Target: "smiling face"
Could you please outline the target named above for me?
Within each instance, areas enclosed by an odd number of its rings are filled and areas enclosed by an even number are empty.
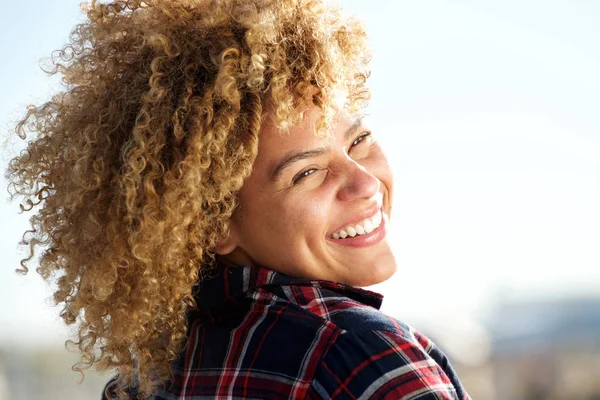
[[[379,144],[361,120],[344,117],[337,120],[331,135],[321,137],[315,134],[315,124],[320,114],[316,108],[306,113],[301,123],[291,129],[289,135],[282,133],[268,121],[260,132],[258,154],[251,173],[238,194],[239,205],[232,217],[229,236],[215,250],[225,259],[238,265],[254,264],[295,277],[333,281],[358,286],[367,286],[384,281],[396,271],[396,263],[388,241],[388,221],[391,209],[393,184],[391,170]]]

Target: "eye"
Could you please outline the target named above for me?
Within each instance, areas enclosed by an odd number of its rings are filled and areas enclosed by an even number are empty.
[[[318,170],[314,168],[311,168],[301,172],[293,178],[292,183],[293,186],[306,177]]]
[[[363,142],[365,138],[368,138],[371,134],[371,132],[367,131],[368,132],[364,132],[361,134],[355,139],[350,147],[351,148],[352,148],[358,145]]]

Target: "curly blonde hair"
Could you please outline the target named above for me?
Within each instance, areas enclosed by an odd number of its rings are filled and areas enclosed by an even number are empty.
[[[34,211],[21,243],[30,249],[19,270],[25,274],[37,248],[42,249],[37,270],[45,280],[56,283],[54,299],[66,324],[77,324],[75,343],[82,358],[73,368],[117,369],[119,389],[135,383],[146,396],[170,377],[170,364],[186,345],[186,311],[196,306],[192,289],[216,263],[211,249],[228,234],[228,222],[236,206],[236,194],[251,171],[263,120],[267,112],[283,131],[298,122],[309,107],[315,105],[323,112],[319,127],[327,129],[338,109],[335,93],[345,93],[344,109],[354,113],[368,101],[366,34],[361,22],[345,17],[333,5],[314,0],[125,0],[105,3],[95,1],[83,6],[88,19],[74,28],[67,44],[53,55],[51,74],[62,74],[63,90],[41,106],[31,106],[15,129],[20,138],[27,141],[27,149],[10,160],[6,173],[12,198],[22,196],[21,211]]]

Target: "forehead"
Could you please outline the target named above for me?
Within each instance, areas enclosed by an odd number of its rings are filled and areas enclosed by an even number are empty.
[[[332,135],[325,136],[316,134],[316,124],[320,115],[315,111],[305,112],[304,118],[297,124],[293,126],[286,132],[281,131],[270,118],[267,118],[263,125],[259,134],[258,142],[258,152],[255,164],[255,169],[261,166],[263,162],[267,162],[274,159],[277,159],[283,155],[295,150],[300,151],[306,150],[316,146],[321,146],[324,140],[328,140]]]
[[[274,122],[269,118],[264,123],[259,134],[259,146],[257,159],[271,158],[288,153],[293,150],[302,151],[309,150],[321,146],[327,146],[328,143],[339,138],[343,137],[345,132],[354,125],[360,125],[363,115],[356,115],[338,114],[334,120],[333,125],[330,131],[323,133],[317,133],[317,125],[322,113],[317,109],[311,109],[305,113],[303,119],[298,123],[285,132],[276,127]]]

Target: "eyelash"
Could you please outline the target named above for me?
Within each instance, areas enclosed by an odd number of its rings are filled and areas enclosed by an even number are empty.
[[[357,145],[362,142],[363,139],[371,135],[371,132],[367,131],[365,132],[364,132],[356,138],[353,142],[351,147],[353,147]]]
[[[296,185],[301,180],[315,172],[317,170],[314,168],[310,168],[306,170],[301,172],[293,178],[292,183],[292,185]],[[361,134],[353,141],[351,146],[350,149],[360,144],[363,140],[365,138],[371,135],[371,132],[367,131]]]

